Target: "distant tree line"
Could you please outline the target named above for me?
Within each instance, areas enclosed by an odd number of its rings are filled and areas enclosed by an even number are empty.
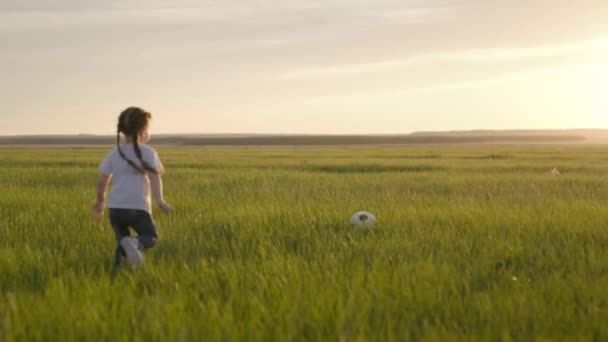
[[[578,143],[587,141],[586,136],[568,135],[473,135],[469,136],[439,135],[308,135],[284,135],[226,136],[155,136],[152,144],[157,145],[194,146],[292,146],[356,145],[406,145],[449,144],[477,144],[500,143]],[[15,136],[13,137],[0,137],[0,145],[110,145],[115,143],[114,137],[108,136]]]

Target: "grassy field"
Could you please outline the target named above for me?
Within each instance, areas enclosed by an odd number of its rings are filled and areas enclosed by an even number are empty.
[[[171,217],[155,213],[160,235],[159,245],[147,254],[145,269],[121,272],[113,283],[109,278],[115,241],[107,220],[100,226],[91,220],[89,210],[95,197],[96,166],[107,151],[103,149],[1,149],[0,159],[0,341],[27,340],[65,341],[69,340],[204,341],[251,340],[275,341],[304,340],[350,341],[459,340],[521,340],[545,339],[608,340],[608,147],[521,147],[251,148],[190,148],[158,150],[168,170],[165,180],[166,199],[177,208]],[[372,229],[359,229],[347,225],[351,214],[363,209],[373,212],[381,223]],[[554,166],[563,173],[559,177],[547,175]]]

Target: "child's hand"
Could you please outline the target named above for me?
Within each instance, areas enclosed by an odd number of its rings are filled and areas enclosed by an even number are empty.
[[[163,201],[162,201],[158,203],[158,207],[166,214],[170,214],[173,210],[173,208],[167,203]]]
[[[98,202],[94,204],[92,208],[92,212],[93,216],[97,223],[99,223],[103,220],[104,204],[103,202]]]

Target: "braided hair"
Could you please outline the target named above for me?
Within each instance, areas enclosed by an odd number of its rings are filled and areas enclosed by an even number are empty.
[[[151,114],[138,107],[129,107],[120,114],[117,127],[117,148],[120,155],[129,165],[141,173],[145,173],[147,171],[158,175],[158,171],[152,167],[145,161],[143,159],[141,150],[139,146],[138,136],[148,125],[151,118]],[[141,166],[126,157],[120,146],[120,135],[121,133],[128,137],[132,137],[134,151],[141,164]]]

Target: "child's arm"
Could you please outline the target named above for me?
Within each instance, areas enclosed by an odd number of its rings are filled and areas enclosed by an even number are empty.
[[[170,213],[173,210],[171,206],[165,202],[163,194],[163,185],[161,175],[157,173],[153,173],[149,172],[148,175],[150,180],[151,190],[154,198],[157,204],[162,211],[166,213]]]
[[[105,203],[107,189],[111,176],[105,175],[106,174],[101,174],[98,179],[97,184],[97,200],[93,207],[93,215],[95,219],[99,222],[103,219],[103,214]]]

